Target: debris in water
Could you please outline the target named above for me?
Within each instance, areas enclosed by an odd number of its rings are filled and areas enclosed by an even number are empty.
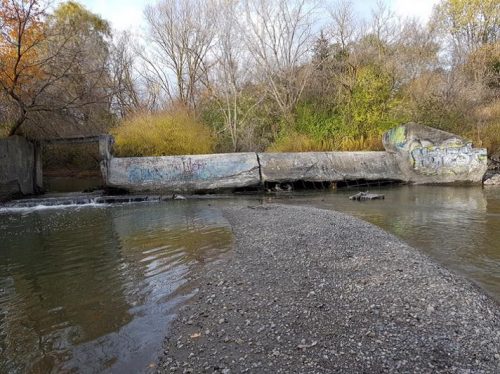
[[[349,199],[352,200],[360,201],[371,200],[385,199],[385,196],[381,194],[377,194],[369,193],[368,191],[366,192],[360,192],[357,194],[350,196]]]

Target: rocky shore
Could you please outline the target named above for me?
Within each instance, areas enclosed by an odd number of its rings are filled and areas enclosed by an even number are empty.
[[[451,273],[393,236],[370,224],[344,214],[312,208],[271,205],[227,209],[224,213],[234,229],[235,250],[224,259],[209,266],[196,280],[199,290],[193,300],[182,308],[165,341],[164,352],[158,363],[158,372],[195,373],[329,373],[434,372],[457,373],[500,373],[500,309],[497,303],[468,281]]]

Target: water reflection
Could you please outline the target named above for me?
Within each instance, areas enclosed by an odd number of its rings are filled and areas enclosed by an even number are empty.
[[[194,268],[214,259],[231,247],[232,238],[230,229],[218,209],[209,208],[206,203],[181,202],[169,204],[151,204],[97,208],[37,211],[26,214],[0,215],[0,353],[3,358],[0,363],[0,372],[45,372],[86,368],[85,372],[97,372],[109,367],[118,372],[142,370],[155,355],[161,344],[172,308],[187,292],[176,294]]]
[[[290,199],[277,199],[281,202],[312,205],[322,208],[338,210],[360,217],[381,227],[403,239],[411,245],[421,249],[439,262],[480,284],[496,298],[500,301],[500,189],[483,189],[479,187],[411,186],[374,190],[370,191],[385,193],[385,200],[380,200],[365,202],[352,202],[346,197],[354,191],[337,191],[328,193],[295,195]]]
[[[232,242],[231,230],[220,210],[220,206],[258,204],[260,196],[251,201],[239,199],[210,201],[185,201],[105,207],[29,210],[0,214],[0,372],[39,373],[67,371],[99,372],[107,370],[123,373],[142,371],[150,361],[154,361],[175,306],[191,294],[189,277],[230,249]],[[376,224],[418,247],[440,262],[479,283],[500,301],[500,189],[417,186],[379,190],[387,196],[384,201],[352,202],[346,197],[354,191],[295,194],[283,194],[279,197],[266,197],[266,201],[310,205],[347,212]]]

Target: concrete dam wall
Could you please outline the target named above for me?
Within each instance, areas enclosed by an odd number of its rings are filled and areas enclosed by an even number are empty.
[[[202,191],[227,190],[260,186],[266,183],[277,183],[301,181],[310,182],[335,182],[349,180],[400,180],[402,175],[395,159],[385,152],[322,152],[320,153],[243,153],[183,156],[128,158],[112,158],[109,163],[107,185],[133,191]]]
[[[487,168],[487,155],[485,149],[475,149],[470,142],[458,136],[421,125],[410,123],[391,130],[383,136],[386,152],[317,152],[295,153],[241,153],[183,156],[116,158],[110,157],[102,168],[107,186],[133,191],[153,191],[194,192],[238,189],[261,186],[267,183],[306,182],[381,181],[387,180],[418,184],[433,183],[481,183]]]
[[[162,192],[192,192],[227,191],[264,186],[265,184],[302,182],[396,181],[419,184],[430,183],[481,183],[487,168],[487,150],[473,148],[471,142],[456,135],[413,123],[409,123],[390,130],[382,137],[386,152],[318,152],[296,153],[240,153],[180,156],[118,158],[112,156],[112,136],[106,135],[40,141],[35,144],[17,136],[0,140],[0,201],[19,194],[28,195],[42,191],[42,172],[41,151],[43,144],[95,142],[99,145],[101,171],[106,187],[122,189],[133,192],[151,191]]]
[[[4,139],[0,139],[0,201],[5,200],[17,195],[29,195],[34,193],[36,188],[35,171],[35,165],[36,153],[35,146],[30,142],[19,136],[14,136]]]

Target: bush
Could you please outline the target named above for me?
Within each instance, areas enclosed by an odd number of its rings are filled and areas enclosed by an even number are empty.
[[[196,154],[205,154],[213,152],[215,143],[208,128],[198,121],[185,110],[178,109],[173,111],[154,114],[138,114],[121,122],[112,132],[115,137],[115,155],[122,157],[151,156],[179,155]]]

